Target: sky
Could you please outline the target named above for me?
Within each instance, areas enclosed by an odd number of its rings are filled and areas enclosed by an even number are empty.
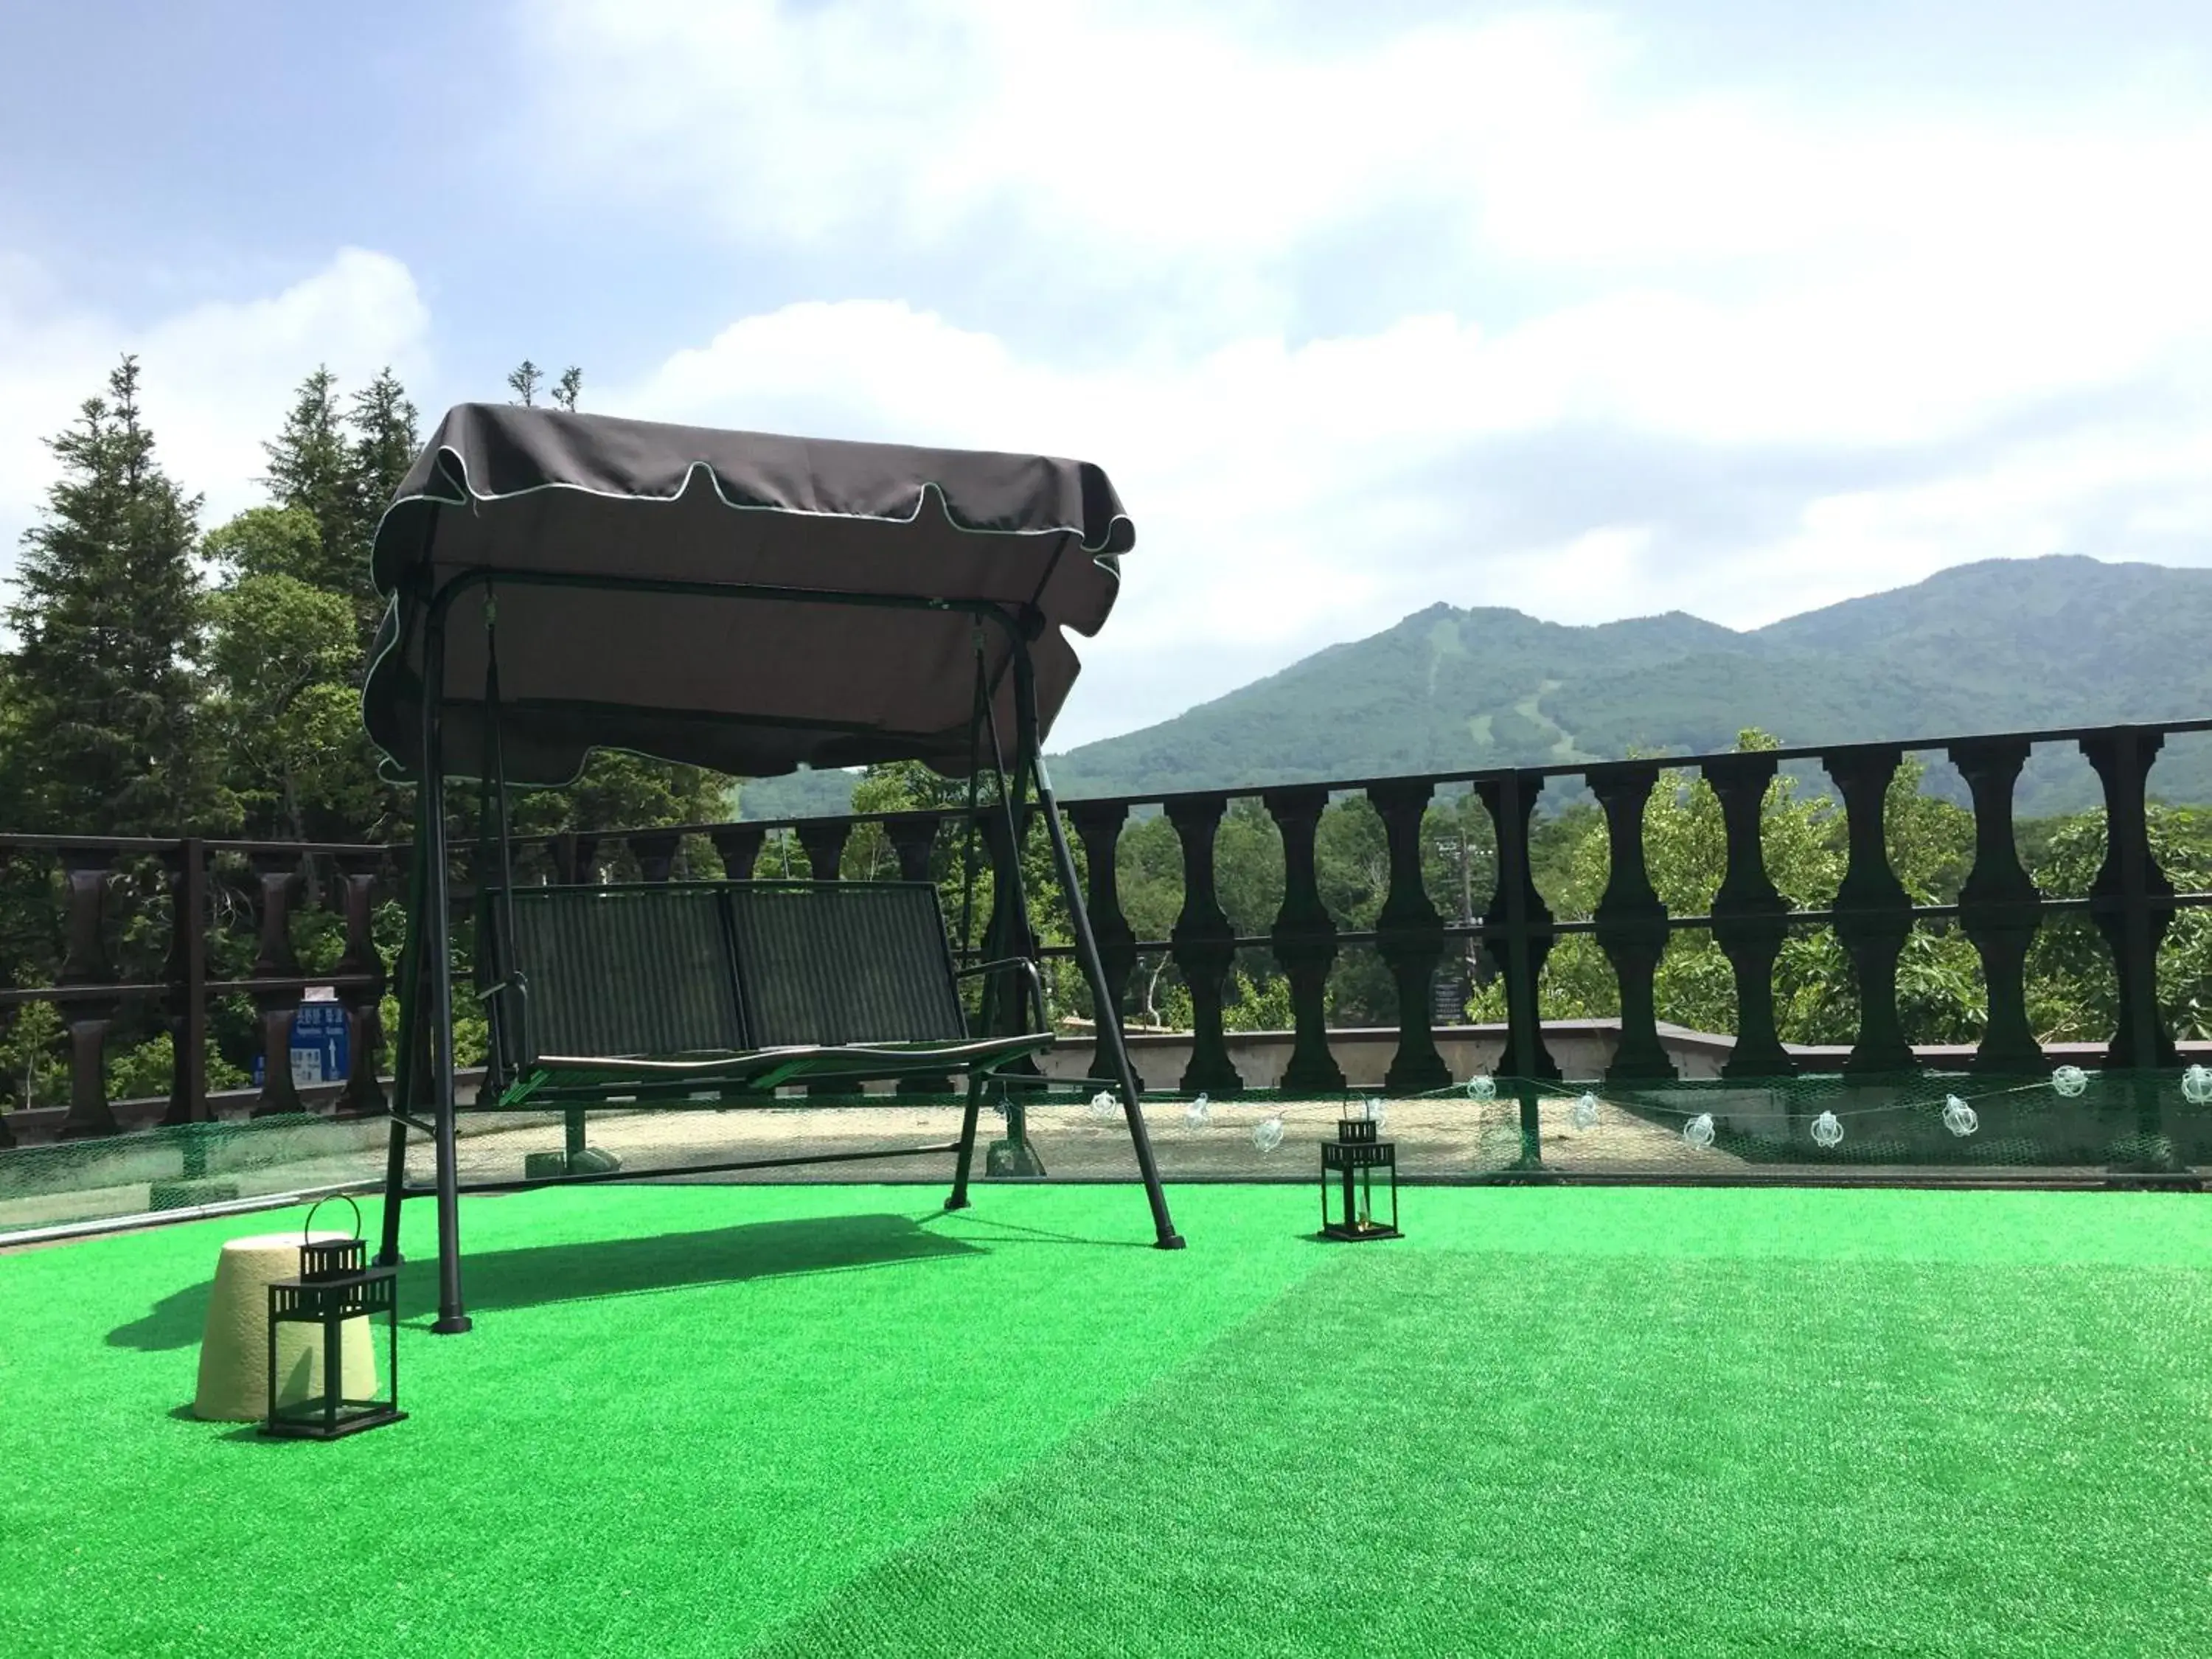
[[[1745,628],[1984,557],[2063,554],[2212,565],[2212,6],[2175,0],[1785,5],[1644,0],[1632,8],[1047,0],[398,0],[353,9],[236,0],[80,0],[9,9],[0,24],[0,564],[38,514],[54,471],[43,442],[132,350],[164,458],[216,521],[258,501],[262,453],[302,374],[324,362],[349,387],[390,364],[425,411],[501,396],[514,362],[583,368],[586,409],[700,424],[1078,456],[1107,468],[1138,526],[1121,599],[1054,734],[1057,747],[1142,726],[1441,600],[1582,623],[1677,609]]]

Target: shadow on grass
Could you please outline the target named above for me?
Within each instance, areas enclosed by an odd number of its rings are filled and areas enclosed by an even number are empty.
[[[261,1434],[258,1423],[227,1424],[198,1417],[192,1404],[188,1403],[173,1408],[167,1414],[171,1419],[211,1430],[222,1430],[211,1437],[229,1443],[274,1445],[284,1443],[275,1437]]]
[[[931,1231],[909,1217],[878,1214],[763,1222],[672,1234],[462,1253],[462,1279],[466,1305],[474,1312],[787,1275],[851,1270],[913,1261],[986,1254],[978,1245]],[[147,1352],[195,1346],[202,1339],[210,1286],[204,1282],[166,1296],[144,1316],[109,1332],[108,1345]],[[409,1322],[430,1317],[437,1307],[436,1261],[434,1255],[402,1264],[399,1313]]]

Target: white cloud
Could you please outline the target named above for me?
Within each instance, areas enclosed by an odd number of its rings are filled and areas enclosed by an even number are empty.
[[[1324,643],[1370,632],[1427,603],[1508,604],[1559,620],[1586,622],[1678,607],[1743,627],[1923,576],[1969,557],[2083,550],[2129,557],[2134,546],[2085,542],[2129,498],[2157,499],[2157,514],[2121,536],[2171,533],[2212,516],[2212,376],[2203,354],[2169,365],[2192,413],[2153,428],[2015,439],[1982,459],[1899,484],[1837,491],[1804,487],[1771,532],[1733,545],[1695,544],[1690,564],[1658,552],[1692,534],[1681,522],[1620,522],[1602,502],[1577,512],[1572,473],[1501,482],[1470,464],[1489,444],[1539,434],[1570,419],[1742,457],[1784,445],[1904,444],[1984,424],[2046,388],[1962,379],[1881,422],[1869,392],[1882,373],[1841,351],[1778,365],[1761,359],[1772,325],[1759,313],[1698,313],[1695,331],[1630,327],[1630,300],[1561,313],[1494,337],[1449,317],[1411,317],[1374,334],[1292,345],[1261,336],[1235,341],[1192,362],[1163,358],[1101,368],[1058,367],[1018,355],[996,338],[896,302],[805,303],[745,319],[610,396],[611,405],[652,418],[1087,456],[1107,465],[1139,526],[1115,623],[1087,653],[1091,679],[1060,734],[1068,743],[1164,717]],[[1554,529],[1540,538],[1471,543],[1499,498],[1547,499]],[[1741,413],[1695,369],[1704,351],[1755,407]]]
[[[806,269],[809,287],[646,368],[595,367],[593,406],[665,418],[1086,456],[1109,466],[1140,526],[1120,616],[1097,645],[1070,738],[1146,720],[1442,598],[1578,621],[1676,607],[1745,625],[1996,553],[2212,560],[2212,221],[2192,208],[2212,167],[2212,121],[2183,79],[2094,85],[2020,108],[1926,99],[1860,108],[1655,72],[1639,15],[1552,11],[1313,37],[1261,0],[1205,8],[1073,0],[550,0],[514,13],[539,103],[507,134],[509,175],[634,214],[617,228],[655,259],[704,227],[754,269]],[[280,295],[131,328],[74,310],[35,268],[0,256],[0,531],[26,517],[51,471],[40,445],[125,348],[146,355],[149,400],[169,460],[223,512],[249,498],[260,451],[303,367],[321,358],[353,382],[386,359],[420,362],[428,325],[410,272],[384,256],[350,252]],[[994,313],[1011,285],[1039,298],[1016,319]]]
[[[122,354],[135,351],[142,359],[142,398],[165,466],[189,489],[206,493],[209,524],[258,500],[254,479],[264,469],[261,442],[276,432],[301,375],[318,362],[327,363],[344,386],[358,386],[388,363],[407,379],[427,360],[428,310],[406,266],[386,254],[345,248],[319,269],[273,295],[202,305],[138,326],[71,307],[30,260],[0,258],[0,562],[12,562],[19,532],[35,519],[55,473],[44,439],[66,426],[84,398],[104,392],[106,376]]]
[[[559,0],[519,15],[520,36],[544,63],[543,122],[534,135],[569,167],[664,197],[751,239],[804,240],[856,228],[928,241],[958,239],[976,216],[1010,205],[1066,247],[1108,244],[1138,259],[1149,251],[1273,249],[1366,204],[1379,178],[1450,185],[1479,155],[1515,144],[1533,122],[1559,120],[1587,98],[1589,77],[1617,52],[1608,26],[1573,17],[1407,31],[1365,50],[1323,57],[1295,50],[1256,9],[1088,4],[1080,0],[834,0],[805,6],[773,0]]]

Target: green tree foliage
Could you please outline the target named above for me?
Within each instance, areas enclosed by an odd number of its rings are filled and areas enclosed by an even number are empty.
[[[109,378],[107,397],[86,400],[76,424],[49,443],[62,469],[41,520],[25,534],[9,620],[18,643],[9,665],[9,797],[18,829],[58,830],[94,826],[110,835],[170,836],[182,826],[218,828],[229,817],[207,749],[200,695],[204,599],[193,561],[199,504],[163,471],[138,404],[138,364],[127,356]]]
[[[349,417],[347,483],[356,541],[353,550],[357,556],[343,591],[352,601],[362,651],[369,645],[384,608],[370,578],[368,558],[377,526],[420,448],[419,413],[388,367],[351,397]]]
[[[506,383],[514,395],[511,401],[526,407],[536,407],[538,393],[544,385],[544,371],[527,358],[508,374]],[[582,370],[573,364],[562,371],[548,393],[554,406],[566,412],[576,412],[582,384]]]
[[[231,784],[250,822],[289,839],[348,839],[358,835],[373,813],[374,781],[361,734],[358,699],[349,678],[356,646],[355,617],[344,595],[307,585],[289,574],[270,573],[240,575],[212,596],[213,715],[231,771]]]
[[[310,540],[292,523],[277,538],[248,529],[242,535],[253,542],[259,571],[279,573],[346,599],[357,635],[349,673],[357,685],[382,607],[370,578],[369,555],[377,524],[418,448],[418,412],[388,367],[347,399],[327,368],[319,368],[303,380],[277,438],[264,446],[270,468],[264,480],[276,508],[303,514],[315,527]],[[226,541],[216,541],[210,553],[235,559]]]
[[[354,489],[338,384],[328,368],[319,366],[303,380],[277,438],[263,445],[269,467],[263,481],[276,507],[301,513],[313,520],[318,532],[313,543],[295,540],[289,544],[296,562],[283,572],[310,586],[343,593],[358,579],[359,503]]]

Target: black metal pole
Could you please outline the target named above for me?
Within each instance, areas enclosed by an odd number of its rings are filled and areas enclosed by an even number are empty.
[[[1017,711],[1017,750],[1013,772],[1009,775],[993,701],[987,684],[980,712],[988,734],[1007,854],[1004,872],[994,871],[994,898],[991,927],[987,937],[987,959],[1001,960],[1019,956],[1035,958],[1036,938],[1029,919],[1022,854],[1026,826],[1028,781],[1027,751],[1020,742],[1021,716]],[[994,1173],[1040,1176],[1046,1172],[1027,1139],[1026,1102],[1020,1090],[994,1073],[1006,1121],[1003,1161]],[[1035,1029],[1048,1029],[1039,975],[1024,976],[1026,986],[1018,985],[1012,1001],[994,988],[1001,975],[985,975],[981,1030],[996,1032],[1002,1019],[1004,1035],[1014,1035],[1024,1030],[1022,1006],[1028,1006],[1034,990]],[[1021,651],[1019,637],[1008,631],[1014,652]]]
[[[448,880],[443,786],[442,718],[446,618],[433,616],[426,630],[417,840],[423,848],[426,909],[420,929],[431,975],[436,1173],[436,1207],[439,1247],[440,1314],[431,1328],[438,1334],[460,1334],[472,1328],[463,1307],[459,1262],[456,1112]]]
[[[412,845],[407,892],[407,922],[399,961],[399,1016],[389,1139],[379,1266],[391,1267],[400,1264],[399,1235],[404,1188],[409,1117],[420,1109],[414,1087],[420,1074],[417,1060],[422,1036],[422,930],[420,921],[428,898],[424,862],[425,838],[418,832]]]
[[[1158,1249],[1184,1249],[1186,1241],[1175,1231],[1143,1116],[1139,1087],[1083,899],[1080,879],[1058,812],[1042,752],[1034,673],[1025,644],[1017,644],[1015,659],[1018,746],[1035,777],[1039,803],[1067,904],[1079,959],[1093,995],[1096,1043],[1109,1051],[1129,1129],[1155,1225]]]

